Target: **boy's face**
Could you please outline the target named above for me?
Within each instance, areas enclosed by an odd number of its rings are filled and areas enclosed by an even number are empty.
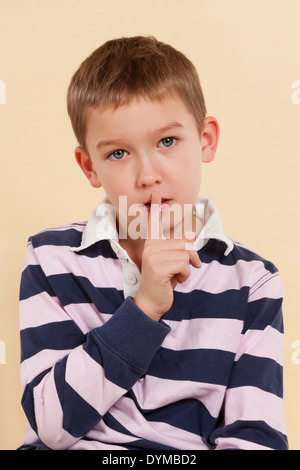
[[[166,98],[161,103],[143,99],[135,100],[116,109],[107,109],[95,108],[88,111],[86,145],[89,156],[79,146],[75,152],[77,160],[93,187],[103,187],[118,216],[120,196],[127,196],[127,207],[137,204],[147,205],[151,200],[153,192],[159,193],[165,210],[169,210],[175,204],[183,208],[185,204],[194,204],[199,192],[201,177],[201,164],[212,160],[216,149],[218,138],[218,124],[214,118],[207,118],[201,137],[194,118],[180,99]]]

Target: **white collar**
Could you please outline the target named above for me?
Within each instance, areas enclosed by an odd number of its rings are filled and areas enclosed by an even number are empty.
[[[116,227],[115,211],[112,205],[108,201],[107,196],[96,208],[89,219],[83,232],[80,246],[76,247],[70,247],[71,251],[78,252],[91,246],[101,240],[109,240],[113,249],[121,259],[129,259],[127,252],[123,249],[119,243],[119,239]],[[232,240],[223,234],[220,218],[216,208],[210,199],[205,198],[198,196],[194,209],[194,213],[202,221],[202,229],[194,243],[194,248],[198,251],[211,239],[217,239],[223,241],[227,246],[224,253],[226,257],[232,250],[234,245]]]

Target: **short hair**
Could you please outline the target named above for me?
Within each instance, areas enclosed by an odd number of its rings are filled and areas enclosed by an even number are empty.
[[[160,101],[169,96],[176,96],[182,99],[188,110],[194,116],[198,128],[201,133],[206,113],[206,106],[197,71],[193,64],[183,53],[151,36],[135,36],[133,37],[124,37],[107,41],[84,60],[71,79],[67,95],[67,106],[73,129],[78,142],[86,151],[86,119],[88,110],[95,107],[114,108],[128,104],[135,98],[140,97],[147,98],[153,101]]]

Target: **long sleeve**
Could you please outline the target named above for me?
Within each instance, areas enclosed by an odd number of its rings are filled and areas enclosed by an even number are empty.
[[[230,380],[225,394],[223,412],[223,424],[212,434],[212,439],[217,449],[240,449],[247,450],[266,449],[287,450],[287,444],[283,404],[283,329],[282,306],[282,287],[276,267],[272,272],[266,273],[249,289],[248,308],[240,343],[235,358]]]
[[[31,427],[45,445],[52,449],[67,449],[88,432],[102,417],[134,384],[146,371],[151,360],[169,331],[169,327],[162,322],[154,322],[136,307],[131,298],[127,298],[104,324],[84,333],[69,315],[57,296],[50,276],[46,275],[35,254],[33,247],[29,243],[21,282],[20,299],[21,343],[21,372],[23,392],[22,404]]]

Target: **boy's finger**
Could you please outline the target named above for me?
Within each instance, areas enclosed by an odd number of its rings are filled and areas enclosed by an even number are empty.
[[[188,232],[184,233],[184,238],[186,241],[185,245],[185,249],[188,251],[189,255],[190,262],[194,267],[199,268],[201,267],[201,260],[200,260],[197,252],[194,248],[193,246],[193,242],[194,242],[196,237],[195,233],[191,232]]]
[[[155,240],[156,239],[163,239],[162,223],[161,206],[161,197],[158,192],[154,191],[151,196],[151,203],[148,224],[148,238]]]
[[[192,250],[194,251],[189,251],[189,257],[191,265],[195,267],[196,268],[200,268],[201,266],[201,261],[198,254],[196,250]]]

